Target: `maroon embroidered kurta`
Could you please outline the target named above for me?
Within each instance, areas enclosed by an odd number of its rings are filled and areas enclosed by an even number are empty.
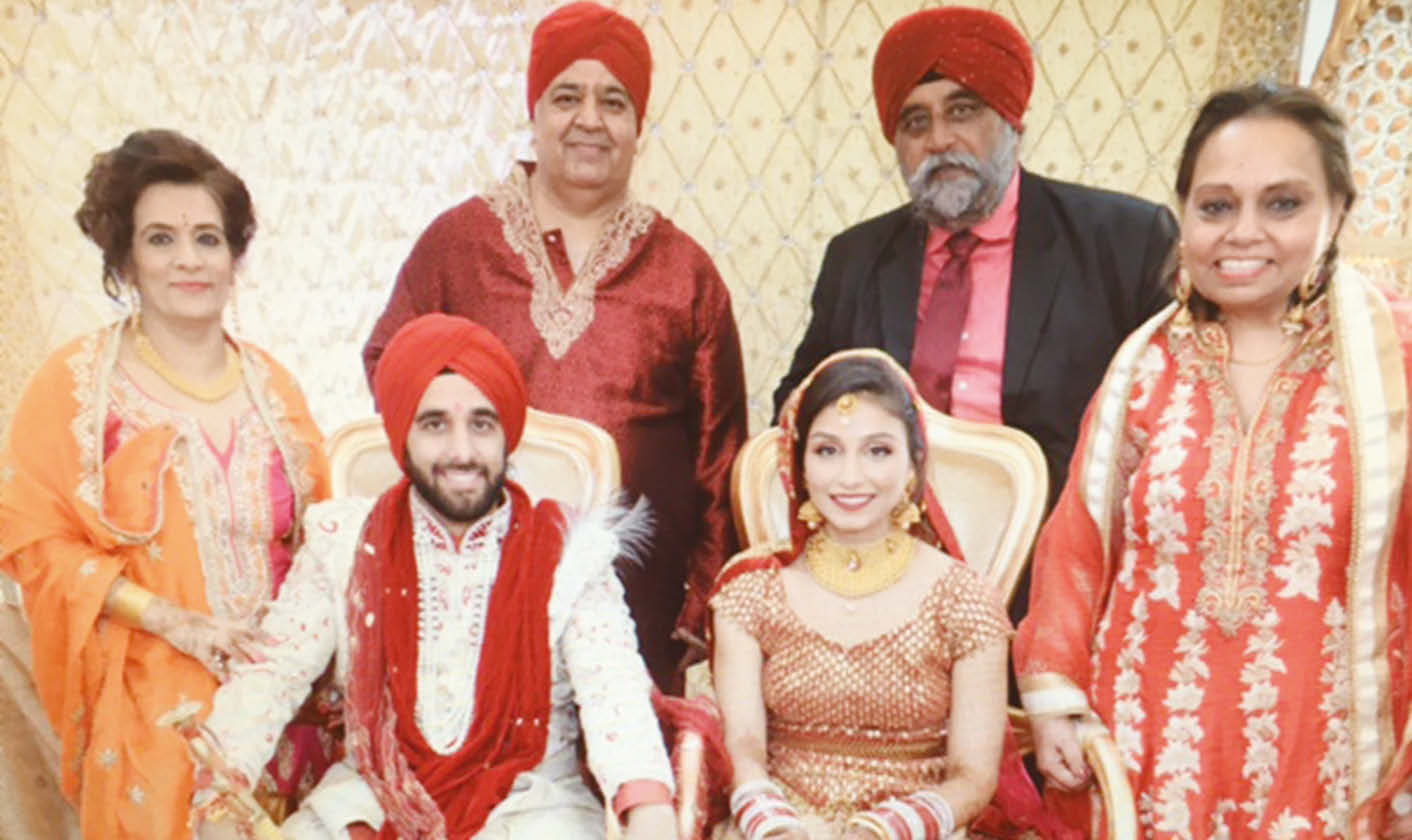
[[[619,447],[624,487],[649,498],[657,519],[652,552],[642,568],[625,570],[625,586],[647,664],[658,684],[668,686],[681,649],[670,640],[674,627],[701,638],[705,598],[719,569],[735,548],[729,501],[730,464],[746,434],[746,392],[739,340],[727,289],[707,254],[697,243],[649,206],[630,201],[615,215],[575,276],[558,230],[541,231],[529,203],[527,166],[517,166],[501,185],[442,214],[423,233],[402,268],[387,306],[363,351],[370,376],[384,346],[400,326],[417,315],[439,311],[466,316],[494,330],[521,364],[533,407],[588,419],[609,431]]]

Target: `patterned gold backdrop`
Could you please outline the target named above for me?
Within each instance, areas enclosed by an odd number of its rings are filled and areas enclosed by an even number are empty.
[[[371,410],[357,353],[413,240],[436,213],[493,182],[529,150],[523,76],[532,24],[552,5],[546,2],[331,0],[149,0],[0,2],[0,423],[6,422],[25,380],[49,349],[123,311],[99,291],[99,256],[71,221],[90,156],[139,126],[171,126],[199,138],[247,179],[262,223],[240,274],[235,329],[273,351],[297,373],[326,432]],[[803,328],[813,277],[828,237],[853,222],[895,206],[903,196],[891,150],[879,134],[870,87],[872,51],[887,24],[923,5],[915,0],[628,0],[615,5],[643,25],[655,54],[653,89],[634,187],[710,250],[731,290],[744,341],[754,426],[767,420],[769,394]],[[1013,19],[1034,43],[1039,69],[1021,160],[1035,171],[1166,200],[1179,139],[1218,69],[1221,82],[1293,73],[1300,28],[1300,0],[1003,0],[986,5]]]

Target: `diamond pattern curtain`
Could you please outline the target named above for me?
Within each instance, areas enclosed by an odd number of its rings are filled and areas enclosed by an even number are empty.
[[[1,424],[31,371],[59,343],[124,311],[100,293],[99,256],[71,221],[91,155],[141,126],[172,126],[201,140],[245,178],[254,195],[261,226],[240,273],[234,328],[272,351],[297,373],[325,430],[372,411],[357,354],[401,262],[422,229],[438,212],[495,182],[528,147],[523,78],[531,26],[551,6],[542,0],[297,0],[111,0],[0,0],[0,402]],[[897,205],[904,195],[892,151],[879,133],[870,87],[872,53],[886,25],[923,5],[915,0],[626,0],[615,5],[643,25],[655,53],[654,86],[633,188],[706,246],[730,285],[744,341],[754,427],[767,421],[769,395],[802,331],[815,272],[828,238],[848,225]],[[1035,45],[1039,71],[1020,160],[1034,171],[1166,200],[1182,135],[1212,83],[1284,72],[1299,37],[1299,0],[997,0],[986,5],[1014,20]]]

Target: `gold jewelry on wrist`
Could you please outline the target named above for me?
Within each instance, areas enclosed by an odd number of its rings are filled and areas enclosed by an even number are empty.
[[[880,818],[869,812],[860,812],[853,815],[846,823],[846,827],[862,828],[881,840],[891,840],[892,835]]]
[[[157,597],[154,593],[125,579],[119,579],[107,598],[108,616],[135,629],[145,629],[142,622],[143,615]]]

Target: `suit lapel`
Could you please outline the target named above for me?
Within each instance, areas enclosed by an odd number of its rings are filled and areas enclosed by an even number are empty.
[[[928,227],[912,216],[910,208],[902,208],[898,225],[893,232],[891,244],[882,248],[874,272],[878,298],[881,331],[880,344],[885,351],[905,367],[909,365],[914,346],[918,304]]]
[[[1055,244],[1057,234],[1049,199],[1039,178],[1022,169],[1021,175],[1017,224],[1011,273],[1002,388],[1002,415],[1007,419],[1013,415],[1011,403],[1022,391],[1031,363],[1039,345],[1064,272],[1070,268],[1069,263],[1056,253]]]

